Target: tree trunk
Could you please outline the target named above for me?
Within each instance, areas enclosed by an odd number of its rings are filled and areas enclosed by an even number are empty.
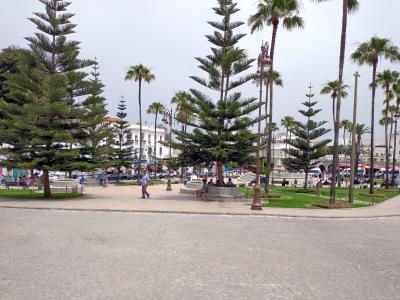
[[[375,106],[376,84],[376,78],[377,66],[378,62],[376,59],[373,64],[372,85],[372,90],[371,111],[371,139],[370,160],[370,175],[369,173],[370,181],[370,194],[373,195],[374,193],[374,140],[374,136],[375,110]]]
[[[388,126],[386,121],[384,126],[385,132],[385,189],[388,189],[389,179],[389,155],[388,138]],[[386,120],[387,122],[387,119]]]
[[[142,129],[142,111],[141,94],[141,90],[142,80],[140,77],[139,82],[139,89],[138,93],[139,93],[138,97],[139,105],[139,124],[140,128],[139,137],[139,157],[138,172],[138,176],[137,181],[140,182],[141,169],[142,153],[143,155],[142,148],[142,139],[143,134]]]
[[[348,0],[343,0],[342,15],[341,43],[340,44],[339,70],[339,76],[338,83],[339,81],[337,102],[336,109],[336,121],[334,127],[334,136],[333,157],[332,180],[330,195],[330,204],[334,204],[336,201],[336,177],[339,161],[338,149],[339,137],[339,128],[341,105],[343,76],[346,45],[347,24],[348,10]]]
[[[307,190],[308,188],[308,169],[306,169],[305,172],[305,180],[304,189]]]
[[[270,171],[266,174],[265,192],[267,196],[269,193],[269,184],[270,176],[273,171],[273,166],[271,161],[272,151],[272,135],[273,111],[273,84],[274,86],[273,76],[274,54],[276,41],[277,31],[279,23],[279,19],[275,19],[272,21],[273,25],[270,55],[271,62],[271,66],[269,74],[269,89],[270,87],[269,94],[269,116],[268,129],[267,152],[267,159],[266,164]]]
[[[217,183],[216,185],[220,187],[222,187],[224,186],[223,177],[223,163],[219,161],[218,160],[216,164],[217,178]]]
[[[285,159],[287,157],[288,145],[288,136],[289,132],[288,134],[289,128],[287,128],[286,131],[286,139],[285,144],[286,142],[285,155]]]
[[[335,114],[336,116],[335,111],[336,97],[332,97],[332,110],[333,120],[333,124],[334,124],[336,119]]]
[[[386,96],[387,94],[386,101],[386,107],[384,115],[386,120],[385,121],[385,189],[389,189],[389,173],[390,157],[390,153],[389,155],[390,148],[388,136],[388,121],[389,101],[389,88],[387,85],[386,90]]]
[[[355,160],[356,158],[355,165],[355,174],[358,175],[358,165],[361,153],[361,136],[359,136],[356,144],[356,156]]]
[[[396,160],[397,142],[397,128],[398,123],[397,118],[395,122],[394,136],[394,140],[393,155],[392,168],[393,172],[392,179],[393,184],[395,181],[395,176],[394,172],[396,171]],[[396,115],[398,113],[399,109],[399,101],[400,99],[397,99],[396,111]]]
[[[265,108],[266,116],[268,116],[269,112],[268,110],[269,96],[269,81],[267,78],[266,83],[266,95]],[[268,131],[269,117],[267,117],[266,118],[265,123],[266,121],[265,128],[264,132],[265,134],[265,138],[268,138]],[[269,185],[269,180],[268,181],[266,180],[264,185],[265,195]],[[268,156],[268,150],[267,148],[266,159]],[[266,166],[268,167],[268,163]],[[268,175],[268,179],[270,178],[269,177]],[[268,174],[266,174],[267,177]],[[268,146],[267,147],[268,149]]]
[[[32,187],[34,184],[34,170],[32,167],[30,170],[31,185]]]
[[[392,171],[393,172],[392,175],[392,183],[395,183],[395,179],[396,163],[397,139],[397,119],[395,122],[394,143],[393,152]]]
[[[43,184],[44,194],[44,198],[51,198],[52,195],[50,187],[49,174],[48,170],[43,170]]]

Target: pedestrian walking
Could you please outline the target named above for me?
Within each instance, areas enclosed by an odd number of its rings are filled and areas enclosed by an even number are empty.
[[[142,194],[142,199],[145,199],[146,197],[146,195],[148,199],[150,195],[149,194],[147,191],[147,188],[150,183],[150,180],[149,173],[150,172],[146,171],[141,180]]]

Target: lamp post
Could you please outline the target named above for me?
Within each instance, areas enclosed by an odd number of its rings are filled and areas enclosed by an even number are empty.
[[[395,123],[394,142],[393,156],[392,169],[392,186],[394,186],[395,182],[395,176],[396,162],[397,136],[397,131],[398,121],[400,117],[399,108],[397,104],[397,111],[395,115],[394,116]]]
[[[171,169],[170,167],[172,155],[172,150],[171,146],[172,138],[172,123],[173,113],[172,108],[169,112],[168,110],[164,111],[164,116],[162,120],[165,124],[169,125],[169,159],[170,161],[168,167],[168,178],[166,191],[172,191],[171,180]]]
[[[358,85],[358,80],[360,76],[358,72],[357,71],[354,75],[355,79],[354,99],[353,116],[352,137],[352,146],[350,168],[350,175],[349,196],[349,202],[352,203],[354,202],[354,183],[355,175],[358,170],[356,170],[358,163],[356,163],[356,138],[357,116],[357,107]]]
[[[272,63],[270,59],[268,54],[269,46],[268,42],[262,42],[261,51],[258,58],[258,72],[257,72],[259,80],[260,85],[260,89],[258,119],[257,141],[256,160],[256,181],[254,189],[254,194],[253,203],[250,210],[262,210],[262,206],[260,198],[260,180],[261,164],[260,160],[261,142],[261,128],[262,106],[262,100],[264,77],[264,70],[266,66],[271,66]]]

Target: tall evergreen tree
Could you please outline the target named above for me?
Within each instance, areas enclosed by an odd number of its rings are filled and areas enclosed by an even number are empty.
[[[16,99],[10,97],[7,93],[10,93],[10,87],[7,86],[6,82],[8,74],[14,74],[19,72],[18,67],[24,65],[31,69],[37,67],[37,60],[33,57],[32,53],[29,49],[25,49],[11,46],[0,51],[0,99],[3,99],[8,102],[16,102],[22,105],[26,100],[18,98]],[[0,116],[1,118],[1,111]]]
[[[213,34],[205,36],[212,45],[211,49],[212,53],[204,58],[195,58],[200,64],[199,68],[208,74],[208,80],[192,75],[192,79],[218,96],[216,100],[195,89],[190,89],[194,99],[188,105],[187,109],[199,118],[196,123],[177,116],[178,121],[194,128],[192,132],[173,131],[180,143],[173,141],[172,146],[181,151],[180,160],[193,165],[210,165],[216,161],[217,177],[217,186],[223,186],[223,164],[232,163],[243,165],[247,165],[254,161],[256,135],[248,129],[259,120],[247,116],[258,108],[257,98],[243,99],[240,92],[232,91],[254,78],[254,75],[246,75],[238,76],[251,67],[252,59],[248,59],[245,50],[238,47],[238,43],[246,34],[235,34],[234,30],[245,23],[231,20],[233,14],[238,12],[237,4],[230,0],[218,0],[218,7],[213,8],[214,12],[222,18],[221,22],[208,22],[215,30]]]
[[[285,149],[285,151],[290,157],[284,159],[284,164],[290,169],[299,170],[303,169],[305,172],[305,190],[308,186],[307,184],[309,171],[321,162],[317,160],[324,156],[323,149],[331,141],[327,139],[319,139],[323,136],[331,130],[329,130],[322,127],[328,122],[325,121],[317,122],[311,119],[321,111],[321,109],[313,109],[317,102],[311,102],[311,99],[315,96],[312,93],[312,89],[310,86],[310,93],[305,96],[309,97],[307,102],[302,103],[307,109],[298,111],[308,120],[304,123],[295,120],[295,125],[288,130],[296,136],[296,139],[287,141],[287,143],[293,148]]]
[[[125,101],[123,97],[121,97],[118,107],[117,120],[114,125],[114,134],[115,138],[114,142],[114,146],[113,165],[117,168],[118,172],[118,182],[119,180],[119,176],[122,167],[128,168],[132,168],[133,158],[132,156],[133,152],[133,142],[130,129],[129,128],[129,124],[126,120],[127,115],[126,110],[126,106]]]
[[[30,141],[30,145],[19,150],[20,155],[13,157],[19,167],[32,168],[43,170],[44,197],[48,199],[51,195],[49,179],[49,170],[72,170],[83,169],[88,165],[80,158],[79,149],[72,149],[71,145],[84,136],[84,110],[74,103],[74,97],[81,96],[87,93],[84,81],[85,73],[78,70],[89,65],[91,61],[82,61],[78,58],[79,52],[79,42],[67,40],[67,36],[74,32],[75,25],[70,22],[71,14],[66,12],[67,7],[72,3],[59,0],[40,0],[45,6],[45,13],[34,13],[37,18],[30,18],[40,32],[35,33],[35,37],[28,38],[33,55],[38,61],[39,67],[31,70],[25,66],[20,66],[19,71],[14,77],[7,81],[13,88],[12,93],[23,95],[28,101],[22,106],[20,111],[16,111],[10,106],[4,106],[9,117],[8,132],[24,130],[27,137],[24,141]],[[14,141],[7,150],[11,152],[20,147],[19,141]]]
[[[87,135],[84,141],[82,152],[85,156],[89,156],[89,163],[91,164],[90,168],[93,170],[97,168],[105,168],[109,166],[108,153],[110,150],[110,144],[108,142],[112,136],[112,131],[109,127],[106,118],[108,112],[106,108],[105,98],[102,96],[104,85],[101,80],[99,70],[98,63],[95,59],[95,63],[93,67],[92,78],[89,82],[88,88],[90,92],[90,96],[84,100],[83,104],[85,111],[85,130]]]
[[[23,129],[19,130],[12,126],[12,116],[16,114],[18,116],[21,114],[22,106],[30,100],[19,90],[23,87],[28,86],[34,77],[34,69],[38,67],[38,63],[30,50],[14,47],[10,47],[3,49],[0,53],[0,101],[5,101],[0,103],[0,144],[17,145],[12,149],[7,148],[0,149],[0,152],[6,160],[1,164],[10,168],[17,167],[17,158],[21,154],[26,158],[26,153],[20,149],[25,149],[29,146],[30,134]],[[33,76],[20,76],[20,68],[24,70],[27,74],[31,74]],[[31,169],[31,176],[33,176],[33,172]],[[11,155],[10,159],[7,158]]]

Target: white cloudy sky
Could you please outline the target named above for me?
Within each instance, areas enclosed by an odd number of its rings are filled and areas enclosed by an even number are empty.
[[[111,1],[95,0],[74,0],[69,10],[76,14],[72,21],[79,25],[73,38],[82,42],[82,58],[98,57],[104,82],[106,84],[105,93],[111,115],[115,114],[120,95],[124,95],[128,103],[129,121],[138,121],[137,86],[131,82],[124,82],[124,74],[129,66],[142,63],[151,68],[157,79],[154,83],[144,86],[143,95],[145,108],[153,101],[160,101],[169,106],[170,99],[176,91],[198,86],[188,76],[195,74],[200,74],[194,57],[209,54],[209,45],[203,35],[212,33],[211,28],[206,21],[218,19],[211,9],[216,4],[216,0],[155,0],[151,1],[133,0],[115,0]],[[285,115],[299,116],[297,111],[310,83],[315,87],[316,97],[323,109],[320,118],[331,121],[330,97],[318,94],[324,82],[337,78],[341,14],[341,1],[334,0],[321,4],[312,3],[308,0],[303,0],[304,7],[302,14],[306,22],[304,30],[286,32],[280,28],[278,33],[275,63],[275,68],[282,73],[285,85],[284,89],[278,88],[275,93],[275,121],[279,121]],[[354,51],[358,42],[362,42],[375,35],[392,39],[395,44],[400,45],[397,16],[400,9],[400,0],[361,0],[360,10],[349,18],[347,57]],[[32,35],[36,28],[26,19],[32,16],[32,11],[43,11],[43,6],[38,0],[1,0],[2,16],[0,20],[0,49],[12,44],[23,46],[27,45],[24,37]],[[371,70],[367,67],[358,67],[347,60],[345,68],[345,81],[353,86],[353,73],[357,70],[361,72],[359,102],[360,100],[359,121],[370,124],[370,92],[367,87],[371,79]],[[251,57],[256,57],[259,51],[261,40],[270,40],[271,32],[269,28],[262,32],[246,36],[240,46],[246,49]],[[256,0],[238,0],[241,11],[236,16],[237,20],[247,21],[248,17],[255,9]],[[352,93],[344,102],[343,117],[350,119],[352,110]],[[257,96],[257,88],[249,84],[241,90],[246,97]],[[383,94],[379,90],[377,102],[377,112],[381,110]],[[399,66],[382,63],[378,69],[382,70],[388,68],[399,69]],[[239,30],[246,33],[250,31],[246,25]],[[151,122],[152,117],[146,115],[145,119]]]

